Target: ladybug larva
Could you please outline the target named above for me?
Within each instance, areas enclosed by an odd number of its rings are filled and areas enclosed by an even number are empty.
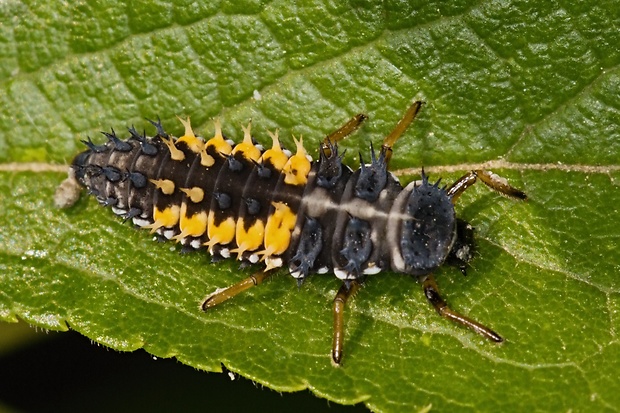
[[[151,138],[129,127],[129,138],[123,141],[113,132],[104,134],[109,140],[103,145],[84,140],[88,149],[75,157],[72,166],[74,177],[103,205],[137,226],[179,243],[187,250],[205,249],[216,259],[233,257],[262,267],[260,271],[232,286],[217,290],[203,300],[201,308],[205,311],[260,283],[284,266],[300,285],[311,274],[332,273],[343,282],[333,302],[334,319],[332,361],[339,366],[343,352],[343,313],[347,300],[356,293],[368,275],[386,271],[413,275],[422,283],[425,296],[441,316],[465,326],[494,342],[502,342],[503,338],[491,329],[450,309],[440,295],[432,273],[445,262],[454,262],[464,270],[472,255],[472,227],[456,217],[454,203],[465,190],[480,180],[495,191],[513,198],[525,200],[527,195],[507,184],[506,180],[486,170],[472,170],[447,188],[431,181],[423,170],[421,179],[403,187],[388,169],[393,145],[413,120],[423,103],[416,100],[385,140],[378,154],[371,148],[369,163],[363,163],[354,171],[342,163],[337,142],[356,130],[367,116],[359,114],[323,140],[318,160],[312,161],[299,139],[294,154],[282,148],[277,132],[271,134],[273,144],[267,151],[253,141],[249,125],[245,128],[243,142],[235,144],[225,138],[216,120],[214,137],[206,141],[195,135],[188,120],[181,120],[185,127],[185,134],[178,138],[168,135],[160,123],[151,121],[158,133]]]

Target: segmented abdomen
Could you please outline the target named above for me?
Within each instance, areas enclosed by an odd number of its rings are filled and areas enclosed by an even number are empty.
[[[131,128],[128,140],[120,140],[114,133],[106,134],[108,142],[100,146],[87,141],[88,150],[76,156],[73,162],[76,177],[103,205],[111,206],[115,213],[165,238],[178,241],[186,248],[196,249],[205,248],[215,257],[235,256],[253,263],[264,261],[267,269],[288,265],[292,275],[302,281],[308,274],[333,271],[339,279],[353,280],[390,268],[397,271],[418,274],[427,273],[442,263],[452,246],[453,234],[444,235],[445,246],[414,246],[412,242],[425,241],[417,235],[430,230],[409,225],[420,211],[453,208],[444,191],[424,180],[421,187],[411,184],[404,190],[396,178],[388,172],[383,150],[377,158],[372,150],[372,162],[355,171],[343,165],[336,146],[330,144],[321,149],[320,159],[313,163],[299,140],[295,155],[281,148],[277,134],[272,134],[273,146],[267,151],[252,141],[249,126],[244,129],[244,141],[236,145],[225,139],[217,121],[215,136],[207,141],[195,136],[188,121],[183,121],[185,134],[177,139],[166,134],[159,122],[152,122],[159,133],[150,139]],[[429,199],[436,204],[411,207],[411,199]],[[454,233],[454,222],[447,222],[441,226]],[[454,217],[454,210],[449,210],[442,215]]]

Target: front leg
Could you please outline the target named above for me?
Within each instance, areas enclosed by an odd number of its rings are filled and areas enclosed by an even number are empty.
[[[495,191],[512,198],[523,200],[527,200],[527,195],[520,190],[511,186],[506,179],[490,171],[484,170],[473,170],[460,178],[450,186],[450,188],[446,191],[454,204],[458,198],[463,192],[476,183],[478,179]]]

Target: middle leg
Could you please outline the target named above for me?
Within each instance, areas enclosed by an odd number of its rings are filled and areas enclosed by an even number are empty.
[[[341,363],[343,352],[344,330],[344,309],[349,298],[355,295],[361,286],[358,282],[352,280],[349,284],[345,283],[340,287],[334,300],[333,311],[334,322],[333,329],[332,362],[338,367]]]

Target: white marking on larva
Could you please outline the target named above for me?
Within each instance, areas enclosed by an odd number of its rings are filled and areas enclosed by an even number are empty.
[[[229,248],[222,248],[219,252],[220,255],[224,258],[230,258],[230,252]]]
[[[112,211],[117,215],[124,215],[128,212],[127,211],[126,209],[118,208],[114,206],[112,206]]]
[[[150,224],[150,221],[138,217],[134,217],[132,220],[132,222],[136,225],[140,227],[143,227]]]
[[[400,251],[400,239],[402,220],[404,215],[408,219],[412,218],[402,213],[409,198],[416,184],[412,182],[403,189],[398,195],[394,201],[388,215],[386,231],[387,237],[386,241],[390,251],[391,263],[391,269],[395,271],[404,271],[405,267],[405,263]]]
[[[329,272],[330,271],[328,267],[322,267],[317,270],[317,274],[325,274]]]
[[[297,279],[302,278],[302,274],[301,271],[297,270],[293,271],[290,271],[290,275],[294,278]]]
[[[283,261],[282,258],[276,257],[278,258],[268,257],[265,260],[266,263],[268,268],[275,268],[280,267],[283,265]]]
[[[380,273],[382,270],[381,268],[377,266],[373,263],[372,263],[362,272],[366,275],[372,275]]]
[[[343,280],[356,280],[358,277],[348,272],[338,268],[335,268],[333,271],[337,278]]]
[[[196,250],[201,248],[202,244],[202,242],[198,239],[193,239],[190,244],[192,248],[196,249]]]
[[[369,202],[359,198],[354,198],[347,202],[339,204],[332,201],[323,188],[316,188],[311,195],[304,200],[308,216],[315,217],[321,216],[331,210],[341,210],[352,216],[368,221],[381,220],[392,219],[412,219],[409,215],[402,213],[390,213],[377,209]]]
[[[283,153],[288,157],[286,158],[290,158],[292,156],[292,152],[290,150],[286,149],[282,149]]]
[[[174,230],[172,229],[166,229],[168,230],[163,230],[163,233],[162,233],[165,238],[170,239],[173,237],[174,237]]]
[[[259,262],[260,258],[258,254],[253,254],[249,256],[248,260],[253,264],[255,264]]]

